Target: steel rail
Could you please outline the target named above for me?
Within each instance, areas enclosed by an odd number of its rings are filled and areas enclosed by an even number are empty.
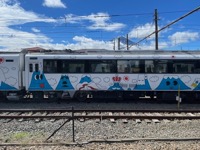
[[[0,113],[7,112],[11,113],[12,112],[75,112],[73,113],[84,112],[88,113],[91,112],[114,112],[143,112],[141,113],[149,112],[154,113],[152,112],[169,113],[200,113],[200,109],[182,109],[177,110],[176,108],[175,110],[169,109],[160,110],[156,109],[74,109],[74,110],[67,108],[69,109],[63,108],[50,108],[46,109],[0,109]]]
[[[157,141],[162,142],[169,142],[171,141],[176,142],[195,141],[200,141],[200,138],[198,137],[190,137],[188,138],[135,138],[117,139],[92,139],[87,141],[77,142],[56,142],[52,143],[48,142],[38,143],[5,143],[0,143],[0,146],[8,146],[12,147],[21,146],[23,147],[28,146],[74,146],[72,147],[76,146],[80,147],[81,146],[93,143],[123,143],[127,142],[129,143],[141,141],[142,142],[153,142]],[[70,150],[70,147],[69,148]]]
[[[180,120],[189,119],[189,120],[200,119],[200,116],[149,116],[133,115],[111,115],[113,116],[107,115],[77,115],[73,117],[71,116],[38,116],[40,115],[34,116],[26,116],[20,115],[22,116],[14,115],[11,116],[7,115],[3,115],[5,116],[0,116],[0,119],[21,119],[19,118],[28,119],[34,119],[38,118],[43,119],[75,119],[101,119],[99,120],[108,119],[142,119],[140,120],[149,119],[156,119],[161,120],[165,119],[172,120],[176,119]]]

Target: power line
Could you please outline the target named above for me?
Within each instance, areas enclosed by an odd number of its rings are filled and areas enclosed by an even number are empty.
[[[135,43],[137,45],[144,40],[148,38],[154,34],[155,34],[156,31],[157,33],[167,28],[180,20],[195,12],[199,10],[200,8],[200,6],[195,9],[186,14],[181,17],[177,19],[165,26],[158,30],[153,32],[144,38],[139,41]],[[130,45],[129,48],[132,46],[134,45]]]

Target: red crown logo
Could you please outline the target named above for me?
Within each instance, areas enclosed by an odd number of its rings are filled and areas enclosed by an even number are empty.
[[[4,62],[4,58],[0,58],[0,64]]]
[[[117,77],[114,77],[112,78],[114,82],[120,82],[121,81],[121,77],[115,76]]]

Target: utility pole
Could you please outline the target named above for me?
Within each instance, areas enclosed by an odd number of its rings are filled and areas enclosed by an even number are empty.
[[[120,50],[120,36],[118,39],[118,50]]]
[[[192,14],[195,12],[198,12],[196,11],[200,10],[200,6],[195,9],[186,14],[175,20],[163,27],[158,30],[157,29],[157,33],[158,33],[163,30],[169,27],[179,21]],[[144,37],[144,38],[133,44],[129,46],[129,48],[134,45],[137,45],[138,44],[152,35],[156,33],[155,30],[153,33],[149,34],[149,35]]]
[[[113,49],[115,52],[115,40],[117,39],[114,39],[114,44]]]
[[[158,16],[157,9],[155,9],[155,15],[154,13],[155,16],[155,20],[154,18],[155,24],[155,49],[158,50]]]
[[[128,39],[129,41],[128,37],[128,33],[126,37],[127,50],[129,50],[129,44],[128,41],[129,43]]]

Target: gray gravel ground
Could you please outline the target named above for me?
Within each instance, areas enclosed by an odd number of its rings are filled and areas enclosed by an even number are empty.
[[[44,146],[46,147],[40,146],[20,147],[0,147],[1,150],[14,150],[12,149],[19,150],[50,150],[48,149],[55,150],[199,150],[200,148],[200,143],[198,142],[137,142],[133,143],[119,143],[109,144],[105,143],[95,144],[82,145],[78,146],[69,146],[71,147],[65,146]]]
[[[138,123],[134,120],[129,120],[128,123],[124,123],[120,120],[116,120],[115,124],[108,120],[103,120],[100,122],[93,120],[86,120],[85,122],[81,122],[77,120],[75,123],[75,141],[79,143],[95,139],[122,139],[145,138],[200,138],[200,120],[186,120],[182,121],[176,120],[167,122],[163,121],[159,123],[148,123],[145,121]],[[54,122],[48,120],[44,120],[37,123],[33,120],[19,122],[18,120],[12,121],[6,123],[5,124],[6,120],[0,120],[0,143],[12,143],[19,142],[23,144],[32,143],[40,143],[44,141],[54,131],[60,126],[62,125],[65,120],[58,120]],[[167,141],[163,142],[153,141],[139,141],[131,143],[121,142],[123,143],[94,143],[86,144],[75,146],[36,146],[10,147],[6,146],[0,147],[0,149],[56,149],[70,149],[74,150],[79,149],[95,149],[93,150],[100,149],[117,149],[121,150],[130,149],[142,150],[147,149],[170,149],[168,150],[175,149],[177,150],[188,149],[188,150],[195,149],[193,150],[200,149],[200,141]],[[73,105],[75,109],[84,108],[115,109],[173,109],[177,108],[177,104],[159,104],[131,103],[127,104],[119,103],[88,103],[68,103],[70,104],[64,103],[59,104],[53,103],[43,103],[37,104],[33,103],[21,104],[5,103],[0,103],[0,108],[56,108],[60,107],[65,108]],[[59,142],[72,143],[72,123],[68,122],[48,141],[51,142]],[[181,109],[199,109],[200,105],[198,104],[181,104]]]

